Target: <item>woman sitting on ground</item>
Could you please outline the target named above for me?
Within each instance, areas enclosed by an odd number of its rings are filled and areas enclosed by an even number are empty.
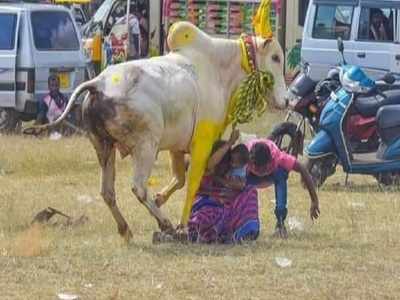
[[[257,190],[254,187],[246,186],[246,174],[245,170],[248,158],[248,151],[244,145],[239,145],[231,149],[239,136],[239,132],[234,129],[228,142],[220,141],[215,144],[212,154],[209,160],[206,173],[203,178],[194,203],[188,225],[189,233],[189,239],[194,242],[211,243],[215,242],[224,243],[232,243],[240,242],[244,240],[253,240],[257,238],[259,233],[258,204]]]

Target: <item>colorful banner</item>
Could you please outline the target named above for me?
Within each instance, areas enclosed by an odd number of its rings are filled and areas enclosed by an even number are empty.
[[[217,1],[195,0],[165,0],[163,4],[164,14],[168,21],[168,26],[178,21],[189,21],[197,26],[201,29],[211,34],[224,35],[239,35],[243,33],[253,34],[253,28],[252,22],[261,1],[242,1],[238,0],[234,1]],[[273,0],[274,7],[271,10],[270,15],[273,31],[276,27],[276,17],[280,12],[281,4],[281,0]]]

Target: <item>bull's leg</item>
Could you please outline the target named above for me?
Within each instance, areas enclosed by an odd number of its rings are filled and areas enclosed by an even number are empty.
[[[101,166],[101,194],[105,202],[109,208],[117,224],[119,234],[128,242],[132,238],[132,234],[126,221],[122,215],[116,203],[115,190],[115,148],[112,142],[102,139],[90,135],[90,139],[96,150],[97,155]]]
[[[159,208],[164,204],[175,191],[182,188],[185,183],[185,169],[184,152],[172,152],[171,150],[170,154],[172,171],[173,173],[173,177],[169,184],[160,191],[156,196],[156,204]]]
[[[165,217],[155,203],[155,201],[150,197],[147,186],[147,183],[151,173],[152,168],[156,159],[157,149],[157,144],[150,141],[146,141],[136,146],[132,154],[133,160],[133,166],[134,172],[132,184],[132,191],[138,199],[148,210],[151,215],[157,220],[159,227],[161,231],[165,231],[169,233],[174,233],[175,231],[169,219]]]

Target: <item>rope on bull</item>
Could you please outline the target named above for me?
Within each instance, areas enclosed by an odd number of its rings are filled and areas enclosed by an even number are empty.
[[[267,93],[272,90],[274,83],[274,79],[272,73],[258,70],[250,58],[251,54],[249,46],[245,41],[245,37],[241,35],[240,39],[241,49],[246,49],[244,54],[247,65],[251,71],[243,81],[242,81],[237,89],[233,94],[231,101],[232,105],[232,109],[230,110],[228,118],[233,125],[247,123],[253,120],[255,112],[259,118],[264,113],[268,104],[268,100],[266,97]]]

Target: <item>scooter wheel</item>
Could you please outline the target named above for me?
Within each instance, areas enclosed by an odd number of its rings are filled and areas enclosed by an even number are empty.
[[[393,173],[389,172],[384,172],[386,173],[380,173],[374,176],[380,184],[382,184],[386,186],[400,186],[400,172]]]
[[[328,156],[324,157],[313,159],[308,158],[305,165],[307,169],[311,176],[315,186],[318,188],[322,186],[325,182],[327,178],[335,173],[337,162],[337,158],[333,156]]]
[[[298,157],[298,155],[302,155],[303,149],[304,135],[300,129],[298,131],[297,124],[290,122],[283,122],[276,125],[272,130],[268,138],[273,141],[279,148],[281,150],[293,156]],[[288,141],[283,141],[286,136]]]

